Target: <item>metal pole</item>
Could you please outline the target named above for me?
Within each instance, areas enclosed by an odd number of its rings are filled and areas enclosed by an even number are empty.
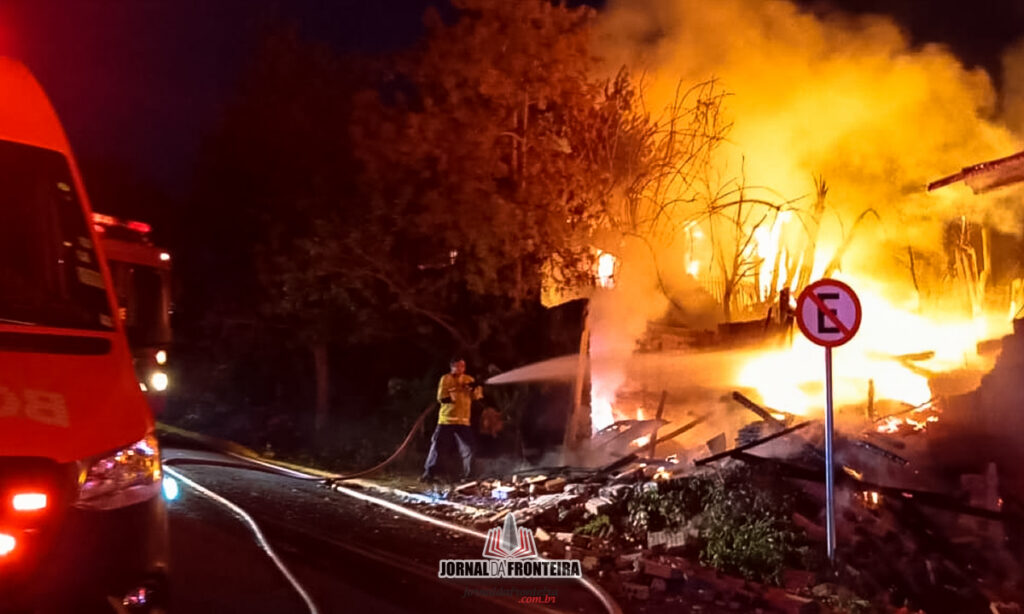
[[[826,509],[827,531],[827,552],[830,563],[834,566],[835,560],[836,535],[835,526],[834,481],[833,446],[833,402],[832,379],[832,347],[825,347],[826,382],[825,446],[826,482]]]

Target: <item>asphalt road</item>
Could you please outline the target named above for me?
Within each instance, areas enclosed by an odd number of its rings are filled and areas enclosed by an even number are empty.
[[[345,612],[470,612],[557,611],[602,612],[599,602],[576,582],[568,580],[500,581],[451,581],[437,578],[439,559],[480,558],[483,542],[477,538],[430,525],[308,482],[278,475],[233,468],[174,464],[174,459],[187,458],[234,462],[240,461],[208,452],[170,447],[165,442],[164,457],[175,470],[241,507],[255,519],[268,541],[322,613]],[[256,542],[250,529],[228,509],[182,483],[180,497],[170,503],[173,614],[236,612],[281,614],[309,612],[304,600]],[[523,606],[513,591],[527,591],[555,595],[555,604]],[[471,590],[492,592],[488,597],[466,592]]]

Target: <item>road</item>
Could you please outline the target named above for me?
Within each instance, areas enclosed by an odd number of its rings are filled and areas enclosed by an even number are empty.
[[[164,456],[171,468],[236,504],[253,517],[274,550],[322,613],[361,611],[386,613],[443,611],[447,613],[470,612],[556,611],[601,612],[600,603],[577,582],[568,580],[496,581],[489,582],[440,580],[436,575],[440,558],[480,558],[483,540],[428,524],[326,488],[313,481],[303,481],[279,475],[227,467],[174,464],[176,459],[240,462],[218,454],[164,444]],[[310,612],[299,593],[256,542],[250,529],[228,509],[183,483],[179,499],[170,502],[173,614],[231,612],[282,614]],[[509,590],[525,590],[558,596],[554,605],[523,605]],[[488,597],[467,593],[467,589],[494,591]]]

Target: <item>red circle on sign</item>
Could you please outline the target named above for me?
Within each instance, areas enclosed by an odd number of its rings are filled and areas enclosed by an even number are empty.
[[[817,281],[807,286],[801,293],[797,300],[796,311],[796,319],[801,332],[814,343],[826,347],[836,347],[847,343],[855,334],[860,327],[862,312],[861,305],[856,294],[850,286],[840,281],[825,278]],[[853,319],[852,323],[847,323],[824,304],[816,292],[826,288],[835,289],[840,293],[839,299],[847,305],[846,311],[852,311]],[[805,321],[805,308],[809,308],[811,312],[817,313],[818,327],[820,328],[823,321],[828,321],[835,331],[816,331],[812,323]],[[825,334],[837,335],[831,338]]]

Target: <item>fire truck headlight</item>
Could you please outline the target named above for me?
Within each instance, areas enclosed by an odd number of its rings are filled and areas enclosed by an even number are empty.
[[[106,510],[120,508],[147,500],[161,493],[162,475],[158,443],[155,436],[151,435],[131,445],[103,457],[81,462],[79,476],[79,492],[74,506],[81,509]]]
[[[162,365],[166,364],[167,360],[167,355],[166,351],[162,350],[158,350],[155,354],[155,360],[158,365]]]
[[[156,371],[150,378],[150,387],[158,392],[163,392],[168,388],[169,380],[167,374],[161,371]]]

